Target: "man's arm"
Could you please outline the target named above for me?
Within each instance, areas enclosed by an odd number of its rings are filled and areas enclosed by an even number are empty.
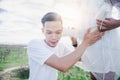
[[[118,20],[111,18],[107,18],[102,22],[101,20],[97,20],[98,27],[99,31],[102,31],[100,32],[111,30],[119,27],[120,25],[120,20]],[[102,25],[102,28],[100,30],[101,23]],[[104,24],[102,24],[102,23],[103,23]]]
[[[78,46],[74,51],[67,55],[62,57],[59,57],[54,54],[49,58],[46,60],[45,64],[46,64],[54,68],[63,72],[65,72],[75,64],[81,57],[84,52],[88,46],[93,44],[94,43],[102,37],[104,33],[99,33],[99,31],[97,30],[91,33],[90,34],[90,30],[88,30],[85,35],[84,38],[83,43],[82,41],[81,45]]]

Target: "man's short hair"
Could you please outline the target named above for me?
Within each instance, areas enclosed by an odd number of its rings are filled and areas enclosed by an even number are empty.
[[[48,21],[61,21],[62,24],[62,20],[60,15],[54,12],[47,12],[49,13],[45,14],[41,20],[41,21],[44,27],[45,22]]]

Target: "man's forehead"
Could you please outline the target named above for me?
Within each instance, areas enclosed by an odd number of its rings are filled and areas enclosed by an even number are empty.
[[[62,27],[56,27],[52,28],[48,27],[44,29],[47,31],[62,31]]]
[[[62,29],[62,23],[59,21],[48,21],[46,22],[44,27],[48,29],[50,28],[51,29]]]
[[[45,23],[46,25],[49,24],[53,25],[58,24],[59,24],[59,25],[63,23],[60,21],[46,21]]]

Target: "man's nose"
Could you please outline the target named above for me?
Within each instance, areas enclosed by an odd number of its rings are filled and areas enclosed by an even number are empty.
[[[57,35],[56,34],[52,34],[52,39],[56,39],[57,37]]]

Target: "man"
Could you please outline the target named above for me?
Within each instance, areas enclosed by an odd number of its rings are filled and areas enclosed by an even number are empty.
[[[43,17],[41,21],[43,25],[42,31],[45,36],[45,39],[41,40],[32,40],[28,45],[28,54],[30,70],[30,75],[29,80],[57,80],[57,70],[59,70],[63,72],[65,72],[75,64],[80,58],[88,46],[93,44],[94,43],[102,37],[104,33],[102,32],[98,33],[100,32],[98,30],[94,30],[96,31],[90,33],[90,29],[89,28],[85,35],[82,43],[73,51],[68,50],[68,48],[66,48],[64,44],[60,43],[59,42],[60,38],[61,38],[63,26],[62,28],[62,22],[61,18],[58,14],[53,12],[50,12],[43,16]]]

